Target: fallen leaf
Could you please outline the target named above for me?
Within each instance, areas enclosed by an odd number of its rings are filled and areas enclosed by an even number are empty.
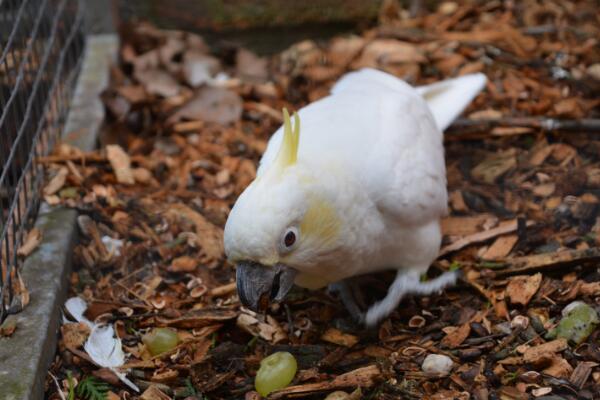
[[[29,232],[24,242],[18,250],[17,254],[22,257],[27,257],[38,247],[41,242],[42,238],[42,234],[41,230],[37,228],[32,228]]]
[[[24,282],[18,269],[12,269],[11,272],[12,277],[11,281],[12,287],[12,293],[13,297],[10,305],[11,311],[14,313],[22,311],[30,302],[30,296],[29,291]]]
[[[420,49],[414,44],[391,39],[378,39],[371,42],[365,46],[359,58],[353,64],[353,68],[372,67],[376,67],[384,65],[407,63],[418,63],[425,62],[426,60]]]
[[[288,336],[275,319],[268,315],[266,315],[266,322],[259,321],[254,312],[242,310],[236,321],[237,326],[254,336],[258,336],[267,341],[274,344],[287,340]]]
[[[218,59],[197,50],[191,50],[186,52],[185,51],[183,62],[183,73],[186,80],[189,85],[195,88],[210,81],[217,73],[220,68],[220,63]]]
[[[446,336],[442,339],[441,344],[446,347],[452,349],[457,347],[463,343],[465,339],[469,336],[471,330],[470,323],[466,323],[458,327],[449,327],[444,329]]]
[[[497,227],[479,232],[463,237],[444,247],[440,251],[440,256],[442,256],[452,252],[457,251],[467,246],[489,240],[498,236],[507,234],[516,231],[518,226],[517,221],[518,220],[502,221]],[[527,221],[525,226],[533,226],[533,221]]]
[[[497,217],[490,214],[479,214],[481,215],[469,216],[450,216],[442,219],[441,224],[443,234],[449,236],[462,236],[474,234],[482,230],[484,224],[491,220],[497,221]]]
[[[580,389],[584,386],[588,379],[591,373],[593,368],[597,367],[599,364],[595,362],[587,361],[578,361],[576,368],[573,371],[568,380],[576,387]]]
[[[194,258],[187,256],[183,256],[177,258],[172,261],[170,267],[169,265],[169,270],[173,272],[192,272],[196,269],[198,262]]]
[[[167,395],[163,392],[155,385],[151,385],[141,394],[140,399],[143,400],[171,400],[171,397]]]
[[[526,306],[538,290],[542,281],[542,273],[537,273],[533,275],[524,275],[512,277],[509,282],[506,289],[506,294],[510,299],[511,303]]]
[[[568,378],[572,374],[573,370],[572,366],[563,358],[554,354],[554,357],[551,357],[551,363],[549,367],[545,368],[542,372],[548,375],[552,376],[556,378]]]
[[[130,166],[131,162],[128,154],[118,145],[107,145],[106,147],[107,157],[115,174],[116,178],[119,183],[128,184],[134,184],[135,182],[134,176]]]
[[[330,63],[337,66],[345,67],[354,59],[355,59],[360,52],[364,47],[366,42],[364,38],[354,35],[346,37],[340,37],[332,39],[327,56]]]
[[[9,337],[13,335],[17,328],[17,318],[13,315],[9,315],[0,325],[0,336],[5,337]]]
[[[156,317],[156,326],[162,326],[188,329],[195,328],[202,328],[213,325],[220,322],[231,320],[237,317],[239,313],[233,310],[222,308],[224,309],[202,309],[190,311],[179,317],[173,318]],[[148,320],[147,323],[152,324],[153,320]]]
[[[137,71],[135,73],[135,77],[144,87],[147,93],[161,96],[167,98],[177,95],[180,91],[180,87],[176,80],[168,73],[159,69],[147,69],[149,70]]]
[[[170,206],[167,212],[192,222],[195,226],[196,232],[198,236],[198,241],[206,257],[206,262],[213,262],[222,258],[224,249],[223,248],[223,234],[222,229],[209,222],[205,217],[188,207],[182,204],[175,204]]]
[[[381,370],[375,365],[369,365],[343,374],[336,377],[330,381],[325,381],[300,385],[290,386],[280,390],[270,393],[269,398],[273,400],[284,398],[303,396],[305,397],[311,394],[316,394],[325,391],[329,391],[340,388],[357,387],[368,388],[373,386],[384,378]]]
[[[547,183],[535,186],[532,191],[536,196],[543,197],[548,197],[552,195],[555,191],[556,187],[556,184],[552,182],[548,182],[550,183]]]
[[[513,147],[510,149],[496,154],[492,154],[474,168],[471,171],[472,176],[483,183],[492,184],[499,178],[506,173],[517,166],[516,151]]]
[[[83,322],[77,322],[75,323],[66,323],[61,326],[61,333],[64,344],[67,348],[74,348],[76,349],[82,347],[91,333],[91,330],[89,325]]]
[[[487,260],[499,260],[504,258],[509,255],[511,251],[515,245],[518,241],[518,235],[512,234],[498,237],[482,256],[482,259]]]
[[[562,351],[568,348],[568,345],[566,339],[561,338],[552,341],[528,348],[525,352],[523,356],[525,362],[531,364],[538,365],[546,363],[554,357],[554,354]]]
[[[342,346],[351,347],[358,343],[358,337],[350,334],[344,333],[337,329],[333,328],[329,328],[321,335],[321,340]]]
[[[268,61],[266,58],[260,57],[248,50],[240,47],[236,54],[236,71],[238,76],[243,79],[253,82],[263,82],[267,80],[268,76]]]
[[[62,189],[66,181],[68,174],[68,169],[65,167],[61,167],[58,171],[45,187],[43,191],[45,196],[50,196],[55,194]]]
[[[216,87],[201,87],[192,98],[167,120],[170,125],[183,119],[192,120],[200,120],[225,125],[238,121],[241,117],[242,111],[242,101],[239,95],[234,92],[227,89]]]

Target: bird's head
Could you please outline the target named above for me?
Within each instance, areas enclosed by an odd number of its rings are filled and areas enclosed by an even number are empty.
[[[340,220],[335,207],[319,187],[317,176],[314,172],[297,162],[300,128],[298,115],[294,114],[294,128],[292,128],[288,112],[284,109],[284,130],[281,145],[276,158],[246,189],[239,197],[228,218],[224,231],[225,251],[228,259],[236,265],[236,278],[239,297],[244,305],[255,310],[264,310],[271,301],[281,301],[292,287],[298,272],[305,271],[335,250],[339,242]]]

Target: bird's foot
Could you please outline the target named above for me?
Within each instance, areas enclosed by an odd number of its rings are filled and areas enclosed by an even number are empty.
[[[348,279],[332,284],[328,287],[330,291],[338,294],[344,305],[350,314],[354,322],[359,323],[364,323],[365,312],[362,310],[366,308],[362,293],[358,284],[350,279]]]
[[[404,297],[409,294],[414,294],[427,295],[441,290],[447,287],[455,284],[460,274],[458,271],[454,271],[446,272],[435,278],[425,282],[421,282],[418,274],[409,274],[399,271],[385,298],[369,307],[364,317],[364,322],[368,327],[372,327],[376,325],[390,314],[399,304]]]

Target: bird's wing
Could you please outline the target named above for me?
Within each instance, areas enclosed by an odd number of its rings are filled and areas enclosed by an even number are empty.
[[[334,159],[348,171],[361,179],[377,207],[387,214],[408,223],[421,224],[438,218],[446,213],[447,201],[444,154],[441,127],[457,116],[481,88],[485,79],[478,75],[446,81],[416,89],[394,76],[372,69],[364,69],[344,75],[333,87],[330,95],[301,109],[299,113],[301,122],[300,145],[298,159],[329,160]],[[273,136],[262,159],[258,174],[262,173],[275,158],[281,141],[281,128]]]
[[[405,82],[391,75],[370,68],[345,75],[333,88],[334,97],[352,93],[360,93],[363,102],[379,98],[378,105],[375,111],[370,111],[370,119],[378,121],[372,133],[375,138],[364,164],[363,179],[375,203],[382,213],[404,223],[419,225],[438,219],[447,212],[447,198],[444,153],[442,135],[429,106],[419,92]]]

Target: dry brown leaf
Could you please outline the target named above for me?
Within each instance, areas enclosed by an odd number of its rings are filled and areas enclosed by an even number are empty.
[[[115,174],[116,178],[119,183],[126,184],[134,184],[135,180],[131,168],[131,163],[129,155],[118,145],[107,145],[106,147],[107,157]]]
[[[143,86],[139,85],[125,85],[115,88],[116,92],[121,96],[126,99],[129,103],[134,104],[140,103],[146,101],[148,96]]]
[[[179,317],[173,318],[156,317],[156,321],[148,320],[147,322],[151,324],[154,322],[157,326],[164,326],[188,329],[193,328],[203,328],[213,326],[218,323],[234,319],[238,316],[238,312],[230,309],[222,308],[216,309],[204,309],[192,310]]]
[[[0,336],[5,337],[10,337],[16,331],[17,327],[17,318],[13,315],[9,315],[0,325]]]
[[[223,230],[209,222],[205,217],[188,207],[182,204],[172,204],[167,212],[192,222],[195,226],[196,232],[198,236],[198,243],[202,249],[207,262],[214,262],[222,258],[224,250],[223,247]]]
[[[132,174],[134,178],[135,181],[139,183],[146,184],[150,183],[153,179],[153,175],[152,174],[148,169],[139,167],[137,168],[133,168],[132,170]]]
[[[81,323],[67,323],[62,325],[61,328],[62,339],[64,344],[67,348],[72,348],[76,349],[82,347],[89,335],[91,331],[88,325],[84,323],[80,322]]]
[[[591,296],[599,296],[600,294],[600,281],[596,281],[594,282],[582,282],[579,288],[579,293],[584,295]]]
[[[10,271],[13,275],[11,283],[12,283],[13,299],[12,297],[11,307],[14,312],[18,312],[22,310],[29,304],[30,300],[30,295],[28,289],[25,284],[18,270],[14,269]]]
[[[188,84],[195,88],[200,86],[208,82],[217,74],[220,69],[220,61],[214,57],[197,50],[190,50],[185,52],[183,62],[183,74]]]
[[[238,76],[243,79],[253,82],[263,82],[267,80],[268,76],[268,61],[266,58],[260,57],[248,50],[241,47],[236,54],[236,71]]]
[[[529,164],[533,166],[537,166],[542,165],[547,158],[553,153],[554,147],[544,142],[542,146],[538,145],[536,149],[530,153],[532,153],[529,159]]]
[[[510,299],[511,303],[526,306],[538,290],[542,281],[542,273],[537,273],[533,275],[524,275],[512,277],[509,282],[506,289],[506,294]]]
[[[141,394],[140,399],[143,400],[171,400],[171,397],[167,395],[163,392],[155,385],[151,385]]]
[[[498,300],[493,303],[493,305],[495,313],[498,317],[506,320],[510,320],[510,318],[507,305],[505,300]]]
[[[592,369],[598,366],[598,363],[589,361],[579,361],[576,367],[573,371],[568,380],[576,387],[580,389],[584,386],[588,379],[592,371]]]
[[[446,334],[446,336],[442,339],[441,344],[446,347],[452,349],[457,347],[463,343],[465,339],[469,336],[471,329],[469,321],[459,327],[448,327],[443,329]]]
[[[17,254],[22,257],[27,257],[38,247],[42,240],[42,234],[41,230],[37,228],[32,228],[29,232],[24,242],[18,250]]]
[[[274,318],[269,315],[266,315],[266,322],[263,322],[256,318],[256,313],[246,310],[242,310],[236,321],[237,326],[254,336],[258,336],[267,341],[273,344],[286,340],[288,337],[286,333],[277,322]]]
[[[158,95],[166,98],[174,96],[180,93],[181,88],[175,79],[168,73],[159,69],[149,69],[137,72],[137,69],[135,73],[135,77],[140,83],[144,85],[145,91],[150,94]]]
[[[67,178],[68,174],[68,168],[64,167],[61,167],[54,176],[44,188],[43,192],[45,196],[49,196],[53,195],[63,188]]]
[[[542,372],[553,377],[566,379],[570,377],[573,371],[572,366],[565,359],[559,356],[555,355],[551,359],[551,363],[549,367],[545,368]]]
[[[517,159],[516,157],[517,153],[515,148],[510,149],[496,154],[492,154],[474,168],[472,169],[471,173],[474,178],[488,184],[492,184],[503,175],[517,166]]]
[[[561,338],[552,341],[528,348],[525,352],[523,356],[525,362],[528,363],[537,365],[542,364],[547,362],[554,357],[556,353],[560,352],[569,347],[565,338]]]
[[[216,87],[201,87],[192,98],[167,120],[170,125],[183,119],[192,120],[200,120],[225,125],[238,121],[241,117],[243,107],[241,98],[238,94],[227,89]]]
[[[351,347],[355,345],[360,340],[356,336],[342,332],[335,328],[329,328],[321,335],[321,340],[342,346]]]
[[[306,396],[332,390],[353,387],[357,387],[368,388],[373,386],[379,381],[385,378],[378,366],[374,365],[370,365],[343,374],[336,377],[330,381],[325,381],[300,385],[291,386],[271,393],[269,398],[273,400],[291,397]]]
[[[496,127],[491,130],[491,135],[498,136],[508,136],[523,135],[533,133],[534,129],[527,127]]]
[[[371,42],[365,46],[359,58],[353,64],[353,68],[372,67],[376,67],[384,65],[389,65],[407,63],[418,63],[425,62],[426,60],[420,49],[414,44],[391,39],[378,39]]]
[[[350,36],[348,37],[340,37],[332,39],[327,56],[330,63],[336,66],[343,67],[349,64],[360,52],[364,47],[366,42],[365,39],[359,36]]]
[[[169,267],[169,271],[176,272],[193,272],[196,268],[198,263],[196,259],[188,256],[182,256],[174,259]]]
[[[499,260],[504,258],[509,255],[511,251],[515,245],[518,241],[518,235],[512,234],[498,237],[482,256],[482,259],[487,260]]]
[[[539,185],[535,186],[532,191],[534,195],[541,197],[548,197],[552,195],[555,191],[557,185],[553,182],[548,182],[550,183],[546,183]]]
[[[444,247],[440,251],[440,256],[459,250],[469,245],[486,241],[501,235],[511,233],[517,230],[517,220],[513,220],[509,221],[504,221],[494,228],[463,237]],[[532,221],[527,221],[525,226],[531,226],[535,223]]]
[[[441,224],[443,234],[449,236],[462,236],[474,234],[481,231],[484,224],[491,220],[497,220],[497,218],[491,214],[482,214],[474,216],[449,216],[442,219]]]

